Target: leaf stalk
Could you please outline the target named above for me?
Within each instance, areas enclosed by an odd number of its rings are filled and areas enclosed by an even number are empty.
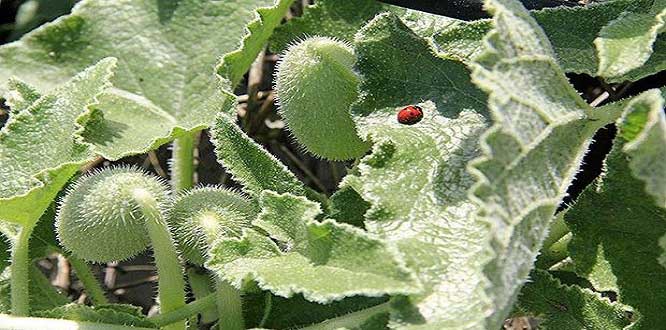
[[[216,294],[217,298],[217,306],[219,317],[219,321],[218,326],[220,330],[241,330],[245,329],[243,313],[242,312],[242,303],[240,291],[224,280],[218,279],[217,282],[217,290]]]
[[[207,309],[214,308],[216,303],[217,297],[215,293],[212,293],[202,298],[170,312],[158,314],[149,318],[156,326],[161,327],[186,319],[192,316],[206,311]]]
[[[195,168],[194,163],[194,154],[196,135],[198,133],[187,133],[182,136],[175,139],[173,143],[173,150],[171,162],[171,176],[172,186],[175,192],[178,192],[192,188],[194,185],[194,172]]]
[[[13,315],[20,316],[26,316],[30,314],[29,293],[29,268],[31,264],[29,253],[29,242],[33,231],[36,226],[36,223],[26,224],[21,228],[17,238],[14,242],[12,249],[11,276],[10,284],[11,286],[11,310]]]
[[[159,290],[158,294],[159,298],[161,311],[165,313],[172,311],[185,306],[185,286],[183,276],[183,272],[173,240],[159,209],[158,204],[154,197],[146,190],[139,188],[134,191],[134,198],[145,218],[147,230],[153,247],[155,262],[158,270],[159,278],[158,282]],[[186,321],[182,321],[177,323],[171,324],[163,329],[171,330],[186,329]]]

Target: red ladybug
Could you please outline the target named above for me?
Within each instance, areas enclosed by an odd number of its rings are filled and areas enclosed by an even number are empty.
[[[413,125],[421,121],[423,117],[423,111],[421,107],[414,105],[409,105],[400,110],[397,115],[397,119],[400,124],[409,125]]]

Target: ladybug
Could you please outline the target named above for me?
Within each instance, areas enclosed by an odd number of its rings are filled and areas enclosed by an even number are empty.
[[[413,125],[421,121],[423,117],[423,111],[421,107],[414,105],[409,105],[400,110],[397,115],[397,119],[400,124],[409,125]]]

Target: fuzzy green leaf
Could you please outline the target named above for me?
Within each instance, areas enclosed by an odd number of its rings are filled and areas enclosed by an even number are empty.
[[[633,177],[628,158],[621,150],[624,145],[624,138],[618,136],[613,150],[606,161],[607,170],[604,176],[594,185],[590,185],[564,217],[574,237],[569,245],[569,253],[574,262],[576,272],[583,277],[603,270],[613,275],[618,292],[618,299],[621,303],[631,306],[636,314],[636,322],[630,329],[656,329],[661,327],[666,321],[662,306],[666,298],[666,269],[659,264],[658,259],[662,253],[658,242],[666,233],[666,211],[652,203],[647,203],[652,199],[645,190],[643,182]]]
[[[510,310],[520,288],[525,282],[547,232],[549,223],[579,168],[595,132],[613,119],[617,114],[592,110],[571,86],[555,59],[555,53],[543,31],[519,2],[514,0],[488,0],[486,6],[494,16],[494,28],[486,38],[486,51],[476,58],[472,78],[477,85],[489,93],[489,105],[495,124],[484,134],[481,143],[484,155],[470,164],[471,171],[478,177],[471,196],[481,207],[476,217],[489,223],[492,229],[490,245],[493,258],[484,270],[490,283],[486,291],[492,301],[493,314],[487,321],[487,328],[498,328]]]
[[[219,161],[233,177],[237,181],[243,185],[245,192],[257,197],[263,190],[271,190],[281,193],[289,192],[298,195],[302,195],[306,192],[303,184],[282,163],[251,139],[236,125],[228,115],[221,113],[218,117],[214,126],[211,130],[212,141],[215,146],[215,152]]]
[[[259,53],[276,28],[281,22],[285,14],[294,0],[276,0],[274,6],[269,8],[258,8],[257,11],[259,18],[251,22],[247,27],[249,33],[242,42],[241,48],[225,55],[218,69],[218,73],[231,81],[231,85],[235,86],[242,80],[243,76]]]
[[[387,13],[377,17],[364,27],[357,36],[355,43],[358,60],[356,66],[362,77],[359,100],[352,108],[352,113],[357,116],[358,125],[366,127],[387,122],[396,123],[395,119],[397,107],[429,100],[435,103],[438,114],[452,118],[464,110],[476,110],[481,113],[485,112],[487,97],[470,82],[469,73],[465,66],[454,61],[440,59],[432,55],[427,40],[416,34],[397,16]]]
[[[632,158],[629,165],[635,177],[644,181],[647,193],[651,195],[660,207],[666,208],[666,117],[664,113],[665,102],[661,92],[657,90],[651,90],[633,99],[627,106],[626,114],[621,127],[621,134],[627,141],[623,150]]]
[[[131,154],[142,153],[186,132],[207,127],[212,123],[217,112],[230,107],[231,97],[220,90],[232,87],[213,72],[219,56],[235,49],[247,23],[251,22],[251,35],[245,40],[239,53],[243,55],[242,61],[237,60],[235,54],[224,66],[224,72],[233,75],[236,80],[239,74],[247,69],[283,13],[289,1],[281,1],[275,6],[261,9],[262,17],[270,21],[255,20],[257,6],[272,6],[273,0],[258,0],[237,2],[219,1],[132,1],[128,2],[84,0],[75,7],[72,13],[29,33],[17,42],[0,47],[0,76],[9,77],[14,75],[44,91],[105,56],[116,56],[119,60],[119,69],[112,83],[120,90],[100,99],[99,112],[95,117],[94,126],[85,137],[97,146],[96,152],[109,159],[115,159]]]
[[[8,91],[5,96],[6,102],[12,112],[17,113],[26,109],[41,97],[41,94],[32,86],[24,82],[14,78],[13,78],[8,81],[7,86]]]
[[[296,295],[288,299],[274,295],[269,292],[262,291],[255,293],[247,293],[243,294],[246,326],[251,327],[262,327],[270,329],[283,329],[300,328],[340,317],[348,316],[357,311],[364,311],[387,301],[387,297],[350,297],[343,300],[324,305],[308,301],[300,295]],[[292,311],[302,311],[307,309],[308,313],[295,313]]]
[[[626,312],[621,305],[614,303],[589,290],[574,286],[565,285],[545,271],[536,270],[530,274],[530,279],[522,289],[515,308],[517,314],[535,317],[539,320],[539,329],[546,330],[559,330],[563,329],[572,330],[603,329],[608,330],[621,330],[630,323]]]
[[[351,187],[345,186],[333,194],[330,198],[330,208],[329,217],[339,222],[345,222],[360,227],[364,227],[364,221],[365,219],[364,214],[367,212],[371,205],[366,201],[353,189]]]
[[[76,321],[122,325],[140,327],[155,327],[142,313],[140,307],[129,305],[109,305],[89,306],[78,304],[69,304],[64,306],[58,307],[53,309],[36,312],[34,316],[48,318],[64,319]]]
[[[358,228],[328,220],[319,223],[313,219],[321,212],[318,205],[302,197],[265,191],[260,197],[261,213],[253,224],[268,234],[270,238],[255,230],[246,230],[240,239],[223,238],[213,243],[207,267],[214,270],[217,274],[237,287],[241,287],[244,280],[253,279],[263,289],[268,290],[279,296],[290,297],[295,294],[302,294],[307,300],[323,303],[340,300],[351,295],[378,296],[390,294],[409,294],[417,292],[419,288],[414,279],[390,249]]]
[[[284,25],[277,28],[271,40],[271,49],[275,52],[280,52],[287,49],[289,45],[295,40],[302,39],[312,36],[325,36],[347,41],[352,41],[355,33],[369,20],[379,13],[391,7],[372,0],[357,0],[353,1],[339,0],[321,0],[312,5],[305,7],[303,16],[292,19]]]
[[[424,284],[425,293],[411,297],[419,313],[417,317],[395,316],[392,322],[417,324],[426,323],[434,329],[459,329],[478,321],[486,314],[482,281],[482,247],[487,235],[487,226],[473,220],[474,205],[467,197],[467,191],[474,181],[464,168],[467,162],[478,155],[478,138],[487,125],[485,117],[486,96],[470,82],[469,72],[461,63],[432,56],[427,40],[419,36],[393,14],[383,14],[376,17],[358,33],[355,42],[358,59],[357,70],[362,75],[361,96],[352,111],[363,137],[371,139],[374,143],[371,155],[364,157],[359,164],[343,182],[343,189],[352,188],[371,205],[365,214],[367,230],[399,249],[408,265]],[[395,116],[401,108],[410,104],[418,104],[425,112],[422,121],[412,126],[399,124]]]
[[[599,62],[598,75],[604,77],[618,77],[640,67],[650,59],[658,34],[666,30],[666,0],[653,0],[652,6],[646,11],[641,8],[631,8],[612,21],[601,30],[599,36],[594,42],[598,52]]]
[[[627,11],[648,12],[655,0],[616,0],[596,3],[587,6],[554,8],[533,12],[535,18],[550,40],[557,55],[557,59],[565,71],[597,75],[601,56],[594,44],[604,27],[620,17]],[[468,62],[483,49],[482,38],[492,27],[491,20],[480,20],[472,22],[461,22],[446,27],[434,35],[434,44],[440,56],[457,59],[464,62]],[[637,80],[666,69],[666,57],[663,52],[666,47],[666,37],[660,36],[654,42],[654,50],[646,48],[643,57],[648,56],[650,60],[642,66],[643,62],[639,56],[632,59],[632,55],[622,56],[624,60],[634,61],[631,65],[634,70],[620,74],[608,72],[598,72],[601,76],[612,82],[617,82],[625,80]],[[576,31],[574,36],[570,31]],[[630,50],[622,47],[624,51]]]
[[[370,20],[380,13],[391,12],[400,16],[404,23],[416,33],[424,37],[430,37],[438,31],[442,30],[461,21],[447,17],[385,4],[374,0],[357,0],[353,1],[337,0],[319,0],[313,5],[304,7],[304,14],[289,21],[285,24],[277,28],[275,33],[271,39],[271,49],[275,52],[286,50],[290,44],[296,41],[315,36],[324,37],[330,37],[337,40],[352,42],[356,33]]]
[[[57,193],[72,175],[77,171],[79,166],[92,159],[93,154],[89,145],[83,142],[80,135],[82,127],[97,96],[110,86],[109,80],[116,61],[112,59],[106,59],[75,77],[70,81],[41,97],[25,109],[12,116],[0,132],[0,199],[0,219],[21,224],[29,224],[37,220],[55,197]]]
[[[118,159],[141,152],[153,149],[169,141],[170,132],[177,123],[176,119],[153,104],[140,97],[117,89],[113,89],[99,97],[100,105],[93,107],[93,111],[85,127],[85,131],[81,134],[87,142],[93,145],[96,153],[108,159]]]

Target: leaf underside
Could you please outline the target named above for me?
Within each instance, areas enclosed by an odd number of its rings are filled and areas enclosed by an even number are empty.
[[[481,207],[477,215],[492,226],[491,245],[494,257],[484,270],[491,284],[486,291],[493,302],[493,314],[486,322],[488,328],[499,327],[512,306],[518,291],[525,281],[547,232],[548,225],[580,165],[595,132],[606,123],[586,120],[587,114],[592,111],[573,88],[556,62],[555,53],[545,34],[530,15],[516,0],[487,1],[487,6],[494,15],[494,29],[486,38],[486,51],[475,59],[473,77],[476,84],[490,94],[489,105],[495,124],[483,137],[481,143],[485,155],[471,163],[471,168],[479,180],[473,190],[473,197]]]

